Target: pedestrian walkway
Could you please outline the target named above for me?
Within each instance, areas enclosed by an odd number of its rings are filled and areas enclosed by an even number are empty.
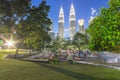
[[[76,61],[76,63],[89,64],[90,65],[101,66],[109,68],[111,68],[115,69],[120,70],[120,67],[107,65],[103,64],[98,64],[90,62],[82,61]]]

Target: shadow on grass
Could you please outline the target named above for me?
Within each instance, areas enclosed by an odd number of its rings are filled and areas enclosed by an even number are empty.
[[[94,75],[92,76],[81,73],[79,73],[71,71],[61,68],[60,68],[56,66],[44,63],[42,63],[34,62],[36,63],[43,66],[44,67],[48,68],[49,69],[63,74],[70,77],[76,78],[76,80],[109,80],[111,79],[106,79],[98,77],[94,77]]]

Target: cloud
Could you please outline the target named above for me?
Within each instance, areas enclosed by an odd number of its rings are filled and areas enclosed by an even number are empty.
[[[94,8],[91,8],[92,11]]]
[[[90,19],[91,20],[92,20],[96,17],[91,16]]]
[[[93,8],[91,8],[91,15],[94,15],[96,12],[97,11]]]
[[[91,8],[91,15],[89,20],[89,24],[98,14],[96,11],[96,10],[97,9]]]

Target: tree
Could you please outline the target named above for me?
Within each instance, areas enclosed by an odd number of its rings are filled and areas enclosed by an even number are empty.
[[[25,17],[27,13],[26,13],[29,9],[30,8],[30,4],[31,0],[22,0],[24,1],[18,0],[0,0],[0,20],[1,24],[0,25],[4,25],[2,26],[7,27],[10,29],[14,27],[16,22],[20,21],[21,19]]]
[[[19,23],[22,19],[23,21],[23,17],[24,19],[28,13],[28,11],[30,8],[30,4],[31,0],[22,0],[24,1],[18,0],[0,0],[0,20],[1,24],[0,24],[2,29],[7,29],[2,33],[8,33],[14,35],[15,30],[13,29],[16,27],[17,23]],[[17,53],[17,50],[16,51]]]
[[[42,1],[38,7],[32,6],[32,8],[30,4],[31,0],[1,0],[0,3],[0,15],[1,13],[0,18],[1,23],[0,25],[1,25],[5,26],[8,30],[9,31],[13,34],[16,40],[18,40],[18,43],[16,44],[17,50],[16,49],[16,54],[18,54],[18,51],[21,46],[21,44],[29,45],[33,47],[37,47],[37,48],[41,46],[42,45],[43,47],[45,42],[46,43],[50,41],[50,38],[47,32],[49,30],[49,26],[51,23],[49,18],[48,17],[48,13],[50,9],[50,6],[46,4],[46,1]],[[15,34],[12,33],[15,32]],[[27,43],[24,43],[25,42]]]
[[[71,49],[75,48],[74,44],[73,44],[71,39],[70,38],[66,38],[64,41],[64,49]]]
[[[48,36],[48,32],[50,29],[51,21],[48,17],[48,13],[50,9],[50,6],[48,5],[46,5],[46,1],[42,1],[40,5],[37,7],[33,6],[30,10],[29,13],[29,15],[26,20],[26,24],[30,24],[29,25],[28,29],[29,27],[29,33],[28,31],[29,35],[28,33],[26,40],[25,38],[25,41],[27,45],[31,45],[33,48],[41,50],[40,49],[42,48],[46,45],[50,43],[51,39],[49,35]]]
[[[91,50],[104,51],[109,51],[120,52],[120,15],[119,17],[120,13],[120,0],[110,0],[109,3],[109,8],[102,8],[101,11],[100,15],[98,16],[90,23],[88,31],[90,35],[90,48]]]
[[[58,38],[56,38],[53,42],[51,46],[52,51],[54,52],[59,49],[62,48],[63,44],[62,46],[61,43],[62,41]]]
[[[74,46],[75,45],[78,49],[80,52],[80,49],[83,45],[88,44],[88,40],[89,40],[87,35],[77,32],[73,38],[72,42]]]

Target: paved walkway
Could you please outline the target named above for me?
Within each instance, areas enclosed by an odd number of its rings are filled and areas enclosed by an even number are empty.
[[[111,68],[115,69],[120,70],[120,67],[107,65],[103,64],[98,64],[90,62],[82,61],[76,61],[76,63],[88,64],[97,66],[101,66],[109,68]]]
[[[99,64],[90,62],[82,61],[75,61],[76,63],[89,64],[90,65],[101,66],[109,68],[111,68],[115,69],[120,70],[120,67],[107,65],[105,64]],[[42,56],[42,54],[38,54],[25,58],[25,60],[37,61],[41,61],[41,59],[34,59],[34,58]],[[43,60],[42,59],[42,61],[43,61]]]

